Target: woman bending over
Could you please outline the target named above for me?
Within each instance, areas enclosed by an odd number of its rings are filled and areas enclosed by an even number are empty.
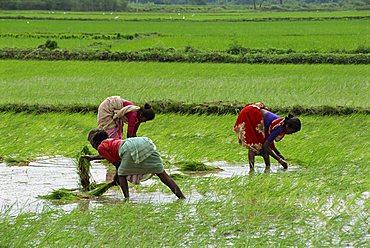
[[[286,169],[288,168],[288,164],[285,159],[275,146],[273,141],[279,141],[287,134],[291,134],[300,131],[301,127],[301,123],[299,119],[289,114],[285,119],[269,111],[269,110],[263,103],[257,102],[255,103],[247,104],[240,112],[234,126],[234,131],[238,136],[239,144],[248,149],[248,157],[250,169],[254,170],[255,156],[260,154],[264,159],[266,168],[270,168],[270,155],[275,159]]]

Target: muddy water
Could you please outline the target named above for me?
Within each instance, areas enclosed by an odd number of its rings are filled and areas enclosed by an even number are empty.
[[[123,199],[121,191],[116,187],[112,188],[102,196],[91,199],[86,199],[78,201],[78,203],[60,204],[60,202],[41,199],[37,196],[50,194],[54,190],[62,188],[78,188],[79,181],[75,165],[73,160],[65,157],[54,157],[52,158],[41,158],[36,161],[32,162],[27,166],[8,166],[4,163],[0,163],[0,213],[9,212],[11,215],[26,212],[39,212],[44,208],[61,209],[68,212],[76,208],[87,209],[108,204],[121,203]],[[159,192],[135,192],[135,187],[130,188],[130,202],[137,203],[152,203],[157,204],[177,201],[176,195]],[[250,173],[249,168],[239,165],[231,165],[224,162],[215,162],[209,164],[222,168],[222,172],[201,174],[190,173],[190,175],[197,176],[214,176],[223,178],[235,176],[242,176]],[[112,176],[107,173],[105,166],[99,163],[92,163],[91,173],[92,179],[98,182],[110,181]],[[186,202],[197,202],[203,197],[194,190],[187,194]],[[265,172],[264,165],[256,165],[255,172],[260,173]],[[150,179],[142,183],[143,186],[158,183],[158,180]],[[277,172],[282,169],[278,167],[271,167],[270,172]],[[295,169],[294,167],[289,170]]]

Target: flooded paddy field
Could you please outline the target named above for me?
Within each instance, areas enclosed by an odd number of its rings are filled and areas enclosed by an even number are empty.
[[[304,132],[286,138],[279,146],[291,165],[287,172],[273,162],[270,171],[266,171],[261,158],[257,160],[255,172],[250,174],[246,159],[246,153],[237,143],[230,130],[236,116],[214,116],[158,115],[155,125],[143,125],[139,133],[154,138],[163,157],[168,159],[167,170],[187,197],[186,201],[179,201],[155,176],[138,187],[130,186],[130,202],[124,202],[119,187],[114,187],[100,197],[80,200],[72,203],[39,199],[39,195],[50,194],[54,189],[78,187],[79,180],[74,162],[71,158],[86,144],[86,134],[96,122],[96,116],[88,114],[21,114],[7,113],[0,115],[2,119],[0,154],[5,162],[14,158],[20,161],[41,153],[50,156],[61,155],[63,156],[38,159],[23,167],[0,164],[0,200],[1,204],[0,233],[0,246],[9,247],[106,247],[122,244],[130,247],[143,246],[166,247],[277,247],[368,247],[369,240],[370,206],[368,139],[369,125],[357,129],[370,119],[365,115],[343,116],[303,116]],[[223,168],[223,171],[209,173],[182,172],[168,165],[174,162],[189,159],[200,161],[219,161],[205,164]],[[93,163],[91,170],[94,181],[101,182],[107,179],[106,166],[100,163]]]
[[[13,214],[17,214],[27,212],[39,212],[46,208],[61,209],[68,212],[76,208],[88,209],[106,204],[112,204],[123,201],[123,196],[118,186],[111,189],[102,196],[89,199],[81,199],[76,202],[71,203],[67,203],[57,200],[49,200],[38,197],[49,194],[54,190],[63,188],[70,189],[74,189],[79,188],[79,178],[77,172],[75,161],[72,159],[60,156],[55,157],[44,157],[31,162],[25,166],[11,166],[4,163],[0,163],[0,208],[1,212],[8,211]],[[192,177],[211,177],[226,178],[236,176],[244,176],[254,173],[270,173],[287,172],[279,166],[272,166],[270,170],[266,170],[264,164],[256,164],[255,170],[251,172],[247,166],[232,164],[222,161],[218,161],[207,164],[221,169],[215,172],[196,172],[194,171],[182,172],[175,168],[167,169],[168,173],[173,174],[180,174]],[[134,187],[130,188],[130,201],[136,203],[151,203],[155,204],[175,202],[178,199],[172,194],[167,194],[159,191],[153,192],[136,192]],[[99,162],[93,162],[91,168],[91,179],[97,183],[111,181],[113,172],[108,172],[106,166]],[[187,197],[186,202],[194,203],[203,197],[194,190]],[[153,177],[141,183],[142,186],[149,186],[158,182]],[[299,167],[293,166],[288,170],[295,170]]]
[[[223,244],[233,246],[241,245],[241,241],[271,243],[284,242],[287,238],[291,243],[295,236],[300,238],[299,245],[314,247],[321,234],[329,229],[325,235],[331,239],[325,245],[344,245],[348,247],[361,247],[370,240],[370,236],[366,229],[369,218],[367,209],[370,193],[366,191],[358,195],[351,194],[343,197],[330,193],[325,201],[318,195],[309,190],[308,186],[321,183],[307,183],[307,188],[299,183],[298,174],[306,170],[298,166],[290,166],[287,171],[278,166],[272,166],[268,171],[263,164],[257,164],[253,173],[248,166],[219,161],[206,164],[222,169],[214,172],[183,172],[176,168],[167,169],[170,175],[182,174],[184,181],[196,181],[201,185],[206,181],[214,190],[201,190],[205,186],[195,187],[186,187],[186,200],[180,201],[172,194],[161,190],[149,191],[130,186],[130,204],[125,204],[120,188],[115,186],[101,196],[68,203],[57,200],[47,200],[37,197],[51,193],[55,189],[80,187],[74,159],[58,156],[57,157],[41,158],[32,162],[27,166],[11,166],[0,162],[0,206],[2,212],[7,212],[7,216],[19,216],[24,213],[29,213],[33,216],[45,216],[46,210],[61,210],[62,215],[53,220],[66,228],[80,228],[78,223],[75,227],[69,225],[75,215],[82,219],[92,210],[92,224],[85,228],[92,236],[99,235],[99,230],[107,228],[105,223],[113,222],[120,226],[125,224],[125,218],[140,219],[138,215],[131,216],[127,211],[153,218],[149,223],[163,222],[160,217],[168,218],[173,215],[174,220],[166,219],[173,225],[190,230],[182,237],[184,243],[194,244],[195,240],[202,240],[204,236],[211,240],[222,240]],[[292,178],[285,198],[266,198],[267,188],[270,187],[270,194],[274,195],[283,190],[284,186],[277,181],[269,186],[260,184],[249,193],[257,180],[266,183],[285,176]],[[108,171],[105,165],[99,162],[93,162],[91,168],[91,178],[97,182],[111,181],[112,173]],[[295,193],[289,196],[289,191],[298,186],[311,193],[302,198]],[[144,188],[160,183],[155,176],[141,183]],[[122,211],[124,218],[117,218],[110,215],[114,209]],[[229,184],[229,188],[223,188],[230,193],[226,194],[214,184],[219,184],[221,179],[223,187]],[[355,242],[345,234],[352,233],[358,236],[358,241]],[[266,215],[270,222],[260,222],[260,215]],[[56,235],[57,229],[44,229]],[[35,217],[37,221],[42,221],[44,217]],[[63,218],[67,218],[67,224],[63,224]],[[168,226],[164,222],[160,225]],[[151,215],[152,210],[156,216]],[[257,222],[259,227],[255,228]]]

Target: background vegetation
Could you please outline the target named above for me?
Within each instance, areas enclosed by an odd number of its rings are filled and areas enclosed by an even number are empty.
[[[76,11],[121,11],[126,10],[127,6],[127,0],[73,0],[48,0],[44,1],[40,0],[29,0],[25,1],[13,0],[0,0],[0,9],[9,10],[53,10]]]
[[[155,0],[151,1],[145,0],[131,0],[129,5],[127,0],[105,0],[101,1],[93,0],[57,0],[51,1],[29,0],[25,1],[13,0],[0,0],[0,9],[17,10],[41,10],[88,11],[149,11],[187,10],[213,11],[232,10],[236,11],[242,9],[247,9],[294,10],[300,10],[305,9],[310,10],[325,9],[329,10],[354,8],[363,9],[369,9],[368,0]]]

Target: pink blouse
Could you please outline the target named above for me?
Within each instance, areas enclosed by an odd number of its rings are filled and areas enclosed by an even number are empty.
[[[128,121],[127,136],[128,137],[136,136],[136,133],[139,127],[140,123],[138,120],[137,115],[139,114],[136,112],[130,112],[126,114],[126,116]],[[134,104],[128,101],[127,101],[123,103],[123,107],[130,105],[134,105]]]

